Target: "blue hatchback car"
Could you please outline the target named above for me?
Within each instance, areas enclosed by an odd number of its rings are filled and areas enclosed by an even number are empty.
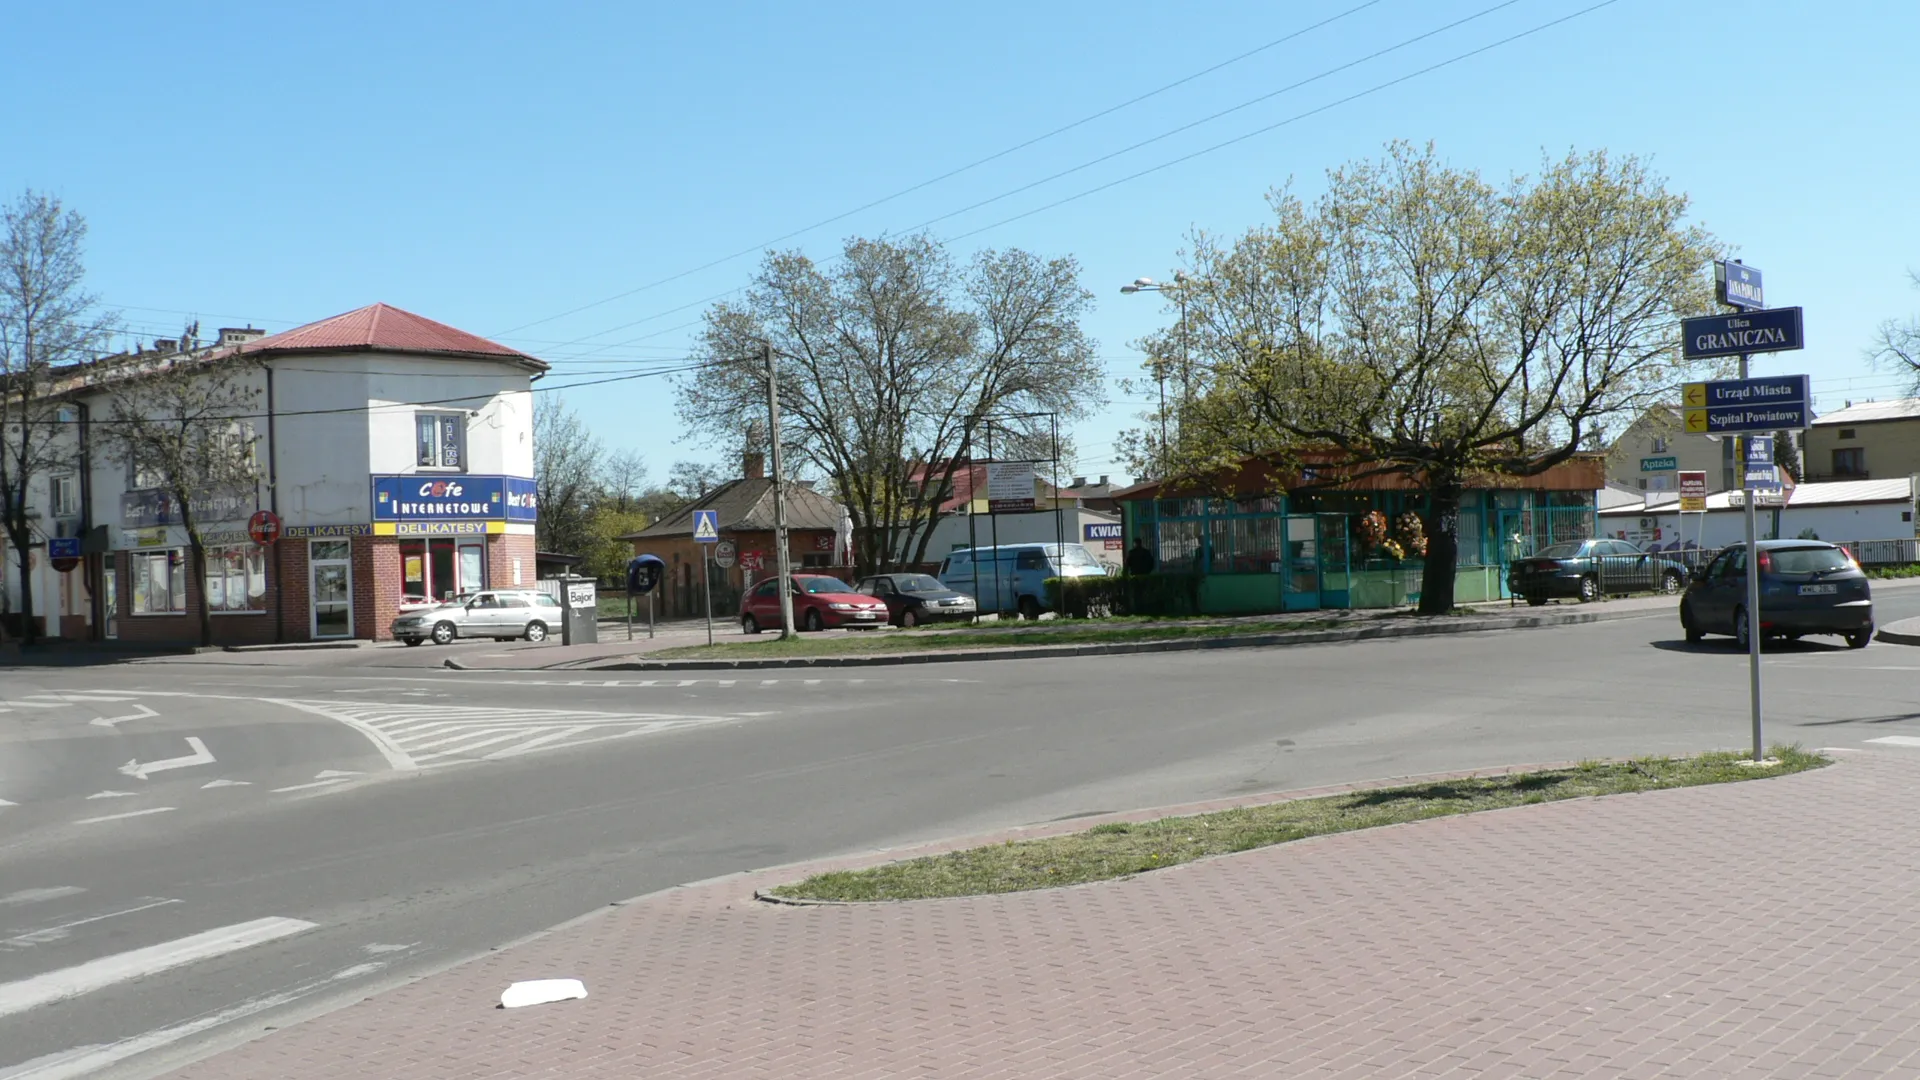
[[[1755,544],[1760,590],[1760,629],[1762,638],[1781,637],[1793,640],[1811,634],[1841,635],[1850,648],[1863,648],[1871,642],[1875,628],[1870,586],[1864,573],[1846,550],[1830,543],[1805,540],[1768,540]],[[1742,543],[1723,550],[1711,563],[1694,572],[1680,603],[1680,619],[1688,641],[1697,643],[1706,633],[1730,634],[1743,650],[1748,647],[1746,546]]]

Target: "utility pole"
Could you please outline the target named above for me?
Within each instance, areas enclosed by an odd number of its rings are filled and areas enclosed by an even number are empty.
[[[769,343],[761,346],[761,356],[765,366],[769,420],[769,449],[773,482],[775,526],[774,530],[779,601],[782,629],[781,640],[792,640],[795,636],[791,590],[791,567],[784,493],[785,480],[780,435],[776,363],[774,350]]]

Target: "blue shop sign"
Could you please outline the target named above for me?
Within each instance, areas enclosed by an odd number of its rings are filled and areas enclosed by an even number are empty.
[[[494,475],[440,475],[419,474],[402,476],[376,476],[372,478],[372,517],[375,522],[498,521],[534,523],[537,519],[536,485],[532,479]]]
[[[1083,526],[1083,540],[1088,541],[1122,540],[1124,536],[1124,530],[1122,525],[1117,523],[1088,523]]]

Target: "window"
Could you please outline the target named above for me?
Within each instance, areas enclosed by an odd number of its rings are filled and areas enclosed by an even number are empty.
[[[758,597],[772,597],[776,595],[778,590],[778,577],[767,580],[755,588],[754,595]]]
[[[137,491],[154,489],[162,486],[164,479],[160,472],[140,463],[130,461],[127,466],[127,486],[129,490]]]
[[[67,517],[79,514],[78,484],[76,476],[53,476],[49,482],[51,497],[51,512],[54,517]]]
[[[132,597],[130,612],[136,615],[166,615],[184,613],[186,594],[186,554],[178,548],[159,551],[138,551],[129,553],[129,568]]]
[[[1841,440],[1852,440],[1856,438],[1856,429],[1840,429],[1837,437]]]
[[[1017,553],[1016,570],[1040,570],[1045,569],[1042,555],[1039,551],[1031,550],[1023,550]]]
[[[820,568],[832,565],[831,556],[824,554],[804,554],[801,560],[801,566],[805,568]]]
[[[1666,437],[1662,436],[1655,436],[1652,441],[1652,453],[1657,454],[1663,454],[1668,452],[1668,441]]]
[[[1867,476],[1864,461],[1864,448],[1854,447],[1837,449],[1832,451],[1833,472],[1835,476],[1860,478]]]
[[[417,466],[433,468],[461,469],[465,463],[466,416],[459,413],[420,413],[416,415],[417,435]]]
[[[532,605],[526,598],[514,596],[506,596],[501,598],[500,606],[507,608],[530,608]]]
[[[209,610],[214,613],[262,613],[266,612],[266,554],[264,548],[254,544],[208,547],[206,554],[206,596]]]

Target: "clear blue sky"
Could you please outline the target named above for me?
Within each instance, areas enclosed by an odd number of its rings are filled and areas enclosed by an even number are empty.
[[[90,283],[144,337],[171,335],[189,313],[209,327],[245,322],[277,330],[380,300],[507,342],[554,362],[558,385],[682,357],[705,300],[743,284],[758,256],[741,257],[561,318],[550,317],[688,271],[943,174],[1348,10],[1362,1],[1043,4],[982,0],[968,5],[558,4],[432,3],[15,5],[0,91],[0,196],[31,186],[58,194],[90,219]],[[1263,193],[1291,175],[1312,196],[1326,169],[1399,139],[1433,140],[1452,162],[1497,176],[1534,167],[1543,153],[1600,147],[1643,155],[1694,199],[1696,217],[1765,271],[1769,302],[1805,306],[1809,350],[1760,360],[1756,372],[1810,371],[1822,407],[1898,392],[1898,380],[1868,368],[1861,354],[1879,320],[1920,309],[1906,270],[1920,266],[1920,129],[1911,70],[1920,3],[1621,0],[1537,34],[1185,162],[1006,224],[995,223],[1324,105],[1587,7],[1595,0],[1518,0],[1446,32],[931,227],[959,250],[1002,245],[1079,257],[1098,301],[1088,325],[1114,378],[1138,372],[1132,341],[1169,317],[1155,297],[1118,294],[1136,275],[1168,276],[1192,227],[1231,235],[1264,218]],[[1031,147],[783,242],[826,257],[845,236],[905,230],[1493,7],[1497,0],[1380,0],[1327,26]],[[569,394],[610,444],[642,450],[659,480],[675,458],[712,456],[679,438],[664,379],[639,379]],[[1120,473],[1110,442],[1141,407],[1114,389],[1111,407],[1077,428],[1077,473]]]

